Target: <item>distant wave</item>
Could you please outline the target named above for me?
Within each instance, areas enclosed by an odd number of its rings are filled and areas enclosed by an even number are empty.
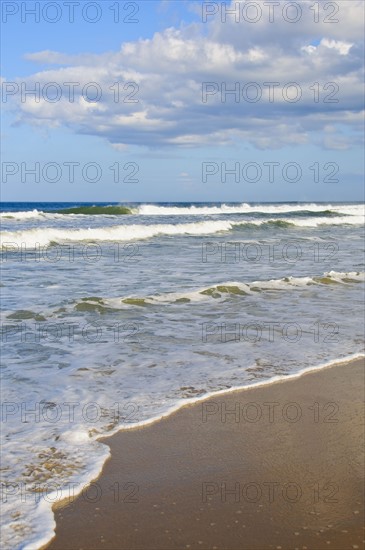
[[[322,216],[315,214],[310,217],[284,217],[271,219],[257,220],[253,220],[241,222],[231,222],[232,225],[244,227],[250,226],[258,226],[269,227],[273,226],[280,227],[291,227],[306,228],[317,227],[323,225],[362,225],[364,222],[364,215],[338,215]]]
[[[91,215],[108,216],[115,216],[131,214],[145,216],[204,216],[232,214],[279,215],[284,214],[295,217],[325,217],[348,216],[364,216],[365,212],[364,205],[360,204],[353,205],[321,204],[308,203],[304,204],[250,205],[246,203],[235,205],[229,205],[223,204],[219,206],[210,205],[204,206],[193,205],[189,206],[163,206],[151,204],[145,204],[135,207],[121,205],[110,205],[74,206],[52,211],[44,211],[35,209],[27,211],[10,211],[0,213],[0,218],[18,220],[37,218],[52,219],[61,216],[78,215],[87,216]]]
[[[253,227],[268,228],[308,228],[323,225],[341,225],[345,224],[356,225],[363,225],[363,218],[359,216],[340,217],[334,218],[319,217],[297,219],[287,218],[262,220],[236,221],[221,220],[201,221],[193,223],[171,224],[158,224],[148,225],[136,224],[84,229],[63,229],[50,227],[46,228],[35,228],[27,230],[7,231],[2,231],[2,243],[12,243],[16,245],[25,244],[31,246],[37,244],[42,246],[65,241],[89,241],[93,242],[104,241],[120,241],[124,242],[147,239],[162,235],[170,236],[181,235],[190,235],[194,236],[214,234],[222,232],[227,232],[236,230],[243,231]]]
[[[47,212],[35,209],[30,211],[8,211],[0,213],[0,219],[24,220],[37,218],[50,219],[60,218],[60,216],[77,215],[99,215],[116,216],[130,214],[134,213],[133,209],[120,205],[99,206],[95,205],[96,206],[76,206]]]
[[[304,204],[253,205],[243,203],[235,206],[223,204],[220,206],[162,206],[151,204],[143,204],[136,209],[140,215],[203,215],[253,213],[275,214],[286,213],[300,213],[302,212],[307,214],[314,213],[350,215],[364,215],[364,205],[337,205],[330,204],[324,205],[312,203]]]
[[[35,209],[31,211],[14,211],[4,212],[0,213],[0,219],[9,219],[20,220],[31,219],[39,217],[44,217],[45,213],[43,211],[39,211]]]
[[[57,213],[66,215],[69,214],[98,215],[124,215],[133,213],[132,209],[121,205],[98,206],[94,205],[95,206],[84,206],[74,207],[58,210]]]

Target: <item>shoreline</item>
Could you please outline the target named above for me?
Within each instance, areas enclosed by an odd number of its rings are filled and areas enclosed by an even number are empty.
[[[241,387],[242,388],[231,388],[227,390],[223,390],[219,392],[215,392],[211,395],[204,395],[199,398],[191,400],[194,403],[184,403],[174,410],[168,413],[161,418],[154,419],[147,424],[131,426],[126,429],[122,428],[112,435],[100,437],[99,440],[109,446],[111,450],[110,456],[106,461],[100,474],[97,478],[92,481],[89,487],[94,488],[98,488],[100,486],[102,493],[102,498],[95,503],[91,503],[90,501],[85,501],[85,499],[82,495],[75,498],[73,502],[68,499],[66,500],[59,501],[53,508],[56,518],[57,527],[56,530],[56,536],[48,543],[41,548],[61,548],[63,549],[70,548],[74,549],[79,547],[87,550],[90,548],[100,548],[101,545],[104,548],[124,548],[124,546],[120,546],[128,539],[126,548],[152,549],[150,537],[145,532],[142,538],[143,546],[137,546],[132,542],[134,541],[133,534],[140,531],[143,527],[134,528],[134,532],[131,527],[128,537],[126,534],[122,541],[118,534],[118,530],[113,534],[110,529],[110,525],[107,529],[108,533],[107,539],[103,538],[98,542],[99,546],[92,542],[95,538],[98,539],[97,530],[95,532],[95,521],[92,521],[90,525],[92,525],[94,530],[94,539],[90,539],[89,535],[80,532],[80,526],[76,531],[77,536],[80,538],[80,545],[75,547],[75,539],[72,538],[72,531],[75,535],[74,523],[82,522],[90,520],[90,512],[92,516],[103,515],[103,521],[97,522],[101,531],[110,523],[110,519],[108,520],[105,516],[116,514],[117,519],[123,516],[123,512],[126,511],[125,517],[133,517],[133,511],[131,511],[131,503],[128,503],[126,510],[126,502],[123,507],[121,502],[117,503],[113,502],[113,495],[111,491],[107,492],[107,486],[105,480],[108,479],[109,486],[119,482],[120,477],[120,472],[125,470],[122,465],[126,459],[130,469],[131,465],[141,460],[138,453],[132,456],[133,452],[129,449],[127,444],[129,440],[137,442],[142,455],[148,450],[147,454],[150,455],[151,447],[154,437],[156,437],[160,440],[162,456],[167,450],[168,457],[169,459],[165,465],[169,471],[170,477],[172,476],[167,488],[163,482],[162,487],[151,489],[151,481],[152,472],[148,473],[151,468],[151,464],[146,465],[146,471],[141,471],[139,467],[137,467],[137,471],[141,474],[143,473],[142,477],[147,484],[145,488],[150,498],[151,494],[149,493],[155,494],[155,505],[159,508],[157,493],[160,494],[160,500],[165,501],[169,492],[176,493],[177,487],[179,487],[179,493],[185,488],[180,486],[181,484],[174,476],[170,469],[171,460],[175,462],[177,458],[174,452],[170,457],[171,450],[169,447],[169,440],[166,435],[162,434],[164,429],[168,429],[170,434],[170,439],[173,438],[179,447],[179,439],[180,440],[178,427],[179,427],[188,431],[192,424],[196,431],[198,428],[199,437],[194,439],[192,435],[192,440],[195,446],[199,440],[203,443],[205,438],[209,435],[209,440],[215,441],[215,445],[220,446],[219,438],[215,432],[221,432],[222,426],[227,430],[223,433],[224,437],[227,437],[227,432],[241,426],[236,422],[232,423],[232,422],[225,423],[217,421],[216,417],[211,427],[208,421],[204,427],[200,419],[200,427],[199,424],[199,419],[198,419],[201,407],[205,408],[207,412],[207,419],[212,420],[210,417],[215,416],[219,416],[213,410],[207,408],[209,400],[215,399],[214,403],[215,405],[217,401],[221,403],[226,401],[231,403],[230,408],[232,408],[232,400],[238,396],[243,399],[247,394],[248,392],[257,397],[261,393],[267,394],[269,398],[270,393],[283,394],[283,388],[292,389],[293,385],[297,386],[296,393],[300,395],[303,402],[308,399],[308,392],[303,394],[300,387],[308,385],[305,381],[312,380],[313,384],[314,377],[319,377],[326,380],[326,383],[331,385],[331,380],[332,376],[329,375],[330,371],[332,374],[337,371],[336,375],[346,379],[343,375],[344,374],[343,369],[350,369],[352,373],[356,372],[357,379],[363,377],[363,367],[362,369],[364,355],[360,357],[362,358],[354,359],[350,362],[345,360],[333,362],[320,366],[309,368],[289,376],[279,377],[281,378],[268,381],[264,381],[254,385]],[[186,456],[186,447],[183,454],[181,452],[181,461],[185,462],[185,470],[187,467],[187,480],[186,484],[188,488],[194,477],[194,468],[191,463],[190,467],[187,465],[189,461],[195,464],[197,459],[196,453],[188,453],[189,456]],[[279,437],[280,435],[280,430],[283,430],[283,422],[276,424],[276,422],[271,424],[266,418],[266,423],[260,426],[266,431],[269,429],[268,437],[272,439],[274,430],[279,430]],[[245,425],[240,427],[246,430],[252,431],[252,427],[256,429],[256,440],[259,435],[258,427],[259,423],[252,422],[251,418]],[[125,483],[130,483],[129,490],[142,491],[143,487],[143,484],[130,481],[124,481],[122,488],[125,486]],[[213,480],[205,482],[212,485],[207,485],[208,491],[210,490],[216,492],[220,482],[217,476]],[[146,508],[146,513],[151,514],[150,504],[152,504],[146,496],[146,503],[135,503],[135,507],[139,507]],[[217,470],[217,464],[213,459],[213,463],[208,463],[208,471]],[[151,469],[161,477],[162,471],[155,463]],[[204,503],[200,502],[200,508],[202,507],[210,510],[214,517],[214,513],[211,509],[209,502]],[[324,427],[319,421],[316,425],[312,422],[309,426],[317,432],[319,426]],[[186,510],[186,502],[182,501],[180,508],[184,510],[185,515],[188,515],[188,510]],[[183,548],[188,547],[189,543],[181,546],[172,545],[171,548]],[[286,422],[287,426],[284,425],[284,428],[292,427],[297,424],[290,422]],[[241,450],[241,452],[250,454],[249,449],[244,446]],[[237,478],[233,485],[244,482]],[[197,540],[196,548],[204,548]],[[308,431],[308,419],[306,421],[307,427],[304,422],[304,428]],[[224,548],[218,540],[217,548]],[[339,388],[337,388],[338,398],[341,399],[341,391],[338,393]],[[65,535],[65,525],[68,525],[67,531],[68,535]],[[261,447],[264,448],[266,443],[262,440]],[[213,548],[215,544],[206,546],[206,548]],[[263,502],[261,507],[265,509],[266,502]],[[330,425],[333,431],[333,426],[339,426],[335,423]],[[338,549],[342,550],[346,547],[340,545]],[[279,507],[275,513],[281,514]],[[360,387],[359,389],[358,387],[357,394],[361,393]],[[270,476],[269,476],[266,483],[270,483]],[[260,485],[260,486],[260,491],[265,485]],[[275,546],[264,546],[266,547],[275,548]],[[285,399],[290,402],[294,400],[291,399]],[[230,498],[226,498],[226,505]],[[169,531],[169,529],[162,529],[162,531]],[[232,448],[238,445],[233,443]],[[226,476],[231,472],[229,471],[225,473]],[[190,544],[191,549],[196,547]],[[156,451],[152,445],[152,451]],[[165,544],[161,548],[167,548]],[[152,452],[152,463],[154,456]],[[284,394],[288,393],[284,389]],[[115,466],[117,462],[120,466]],[[118,491],[122,489],[118,486]],[[134,538],[138,539],[137,534]],[[285,384],[281,384],[280,382],[285,382]],[[205,430],[201,428],[210,428]],[[289,442],[291,437],[289,433]],[[195,494],[197,489],[195,485]],[[170,519],[168,523],[170,525],[171,521]],[[151,527],[154,533],[155,529]],[[356,540],[358,539],[358,535],[356,535]],[[251,550],[250,546],[246,547]],[[205,406],[203,402],[207,402]],[[284,433],[288,436],[284,429]],[[158,459],[158,455],[154,458]],[[232,501],[228,503],[232,505]],[[360,520],[362,516],[359,514]],[[345,532],[341,535],[345,536]],[[334,548],[333,544],[330,548]],[[342,384],[345,382],[342,379]],[[310,381],[309,386],[312,386]],[[185,419],[185,427],[184,424],[184,417]],[[86,538],[84,541],[84,534]],[[260,437],[264,439],[262,435]],[[136,513],[138,517],[138,511]],[[125,535],[125,529],[123,531]],[[276,485],[273,486],[275,489]],[[271,505],[275,503],[270,503]]]
[[[182,399],[176,404],[160,415],[148,419],[143,421],[137,422],[132,425],[125,424],[118,427],[113,431],[107,435],[103,434],[96,438],[97,441],[103,441],[112,437],[123,431],[143,429],[169,417],[182,409],[199,403],[217,396],[221,396],[237,392],[244,392],[248,390],[274,385],[297,379],[308,374],[330,368],[348,364],[356,361],[365,360],[365,354],[361,353],[357,353],[347,358],[337,359],[312,367],[307,367],[295,373],[287,375],[280,375],[247,385],[241,385],[206,393],[197,397]]]
[[[218,396],[239,392],[243,392],[257,388],[269,386],[297,379],[308,374],[330,368],[348,364],[356,361],[365,360],[365,354],[357,353],[348,358],[338,359],[321,364],[314,367],[308,367],[289,375],[279,375],[275,377],[257,382],[249,385],[235,386],[226,389],[209,392],[200,396],[180,400],[179,402],[160,415],[130,425],[126,424],[119,426],[106,434],[100,434],[95,440],[107,445],[107,441],[121,433],[128,431],[140,430],[149,427],[162,420],[166,420],[172,415],[179,412],[183,408],[192,406]],[[62,497],[58,500],[51,506],[53,510],[67,506],[70,497]],[[110,458],[110,454],[105,460],[97,474],[92,477],[84,486],[88,486],[98,479],[102,473],[105,464]],[[41,549],[46,548],[48,543],[44,544]],[[79,492],[74,494],[75,498],[79,496]]]

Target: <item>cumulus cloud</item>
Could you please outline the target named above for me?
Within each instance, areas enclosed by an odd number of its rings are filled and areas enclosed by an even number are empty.
[[[157,147],[169,146],[190,147],[237,142],[247,142],[261,149],[305,144],[320,132],[322,145],[327,148],[342,149],[359,139],[360,126],[358,117],[362,110],[363,54],[362,34],[363,2],[351,0],[336,14],[322,11],[314,22],[313,1],[303,0],[300,4],[302,11],[301,19],[295,23],[286,22],[280,5],[272,23],[262,2],[262,17],[254,25],[228,15],[224,24],[219,13],[209,17],[206,23],[201,22],[156,33],[152,38],[123,43],[118,51],[99,54],[84,54],[66,55],[61,52],[45,51],[26,54],[28,59],[54,68],[40,71],[29,77],[17,80],[17,85],[33,89],[38,82],[40,91],[39,102],[30,95],[22,103],[20,93],[8,94],[8,104],[16,108],[17,123],[56,126],[64,125],[81,134],[89,134],[106,138],[115,149],[120,150],[130,144]],[[232,1],[230,8],[242,10],[245,2]],[[327,18],[338,18],[338,23],[323,22]],[[56,101],[52,101],[61,91],[61,97]],[[331,132],[324,131],[325,126],[332,128]]]

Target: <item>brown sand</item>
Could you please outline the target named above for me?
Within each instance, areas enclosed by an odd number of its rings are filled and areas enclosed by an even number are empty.
[[[200,549],[250,550],[283,549],[341,550],[363,548],[364,532],[362,527],[364,518],[363,499],[364,478],[363,457],[363,411],[364,361],[358,360],[303,375],[299,378],[256,388],[224,394],[181,409],[169,417],[144,428],[125,431],[103,441],[111,447],[111,456],[96,483],[101,497],[93,504],[84,495],[63,508],[56,509],[56,538],[48,545],[47,550],[90,549],[147,550]],[[222,423],[222,412],[236,409],[240,415],[229,414]],[[90,499],[97,492],[95,487],[90,491]],[[274,408],[263,403],[278,403]]]

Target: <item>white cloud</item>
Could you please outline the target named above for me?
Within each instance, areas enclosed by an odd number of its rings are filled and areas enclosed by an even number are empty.
[[[317,51],[317,47],[313,45],[306,45],[301,47],[301,50],[309,54],[312,54],[316,52]]]
[[[324,38],[323,40],[322,38],[320,45],[322,45],[328,48],[333,49],[339,52],[340,55],[348,55],[349,52],[351,48],[354,44],[345,42],[343,41],[330,40],[326,38]]]
[[[45,51],[28,54],[27,58],[43,64],[63,65],[57,69],[44,70],[24,79],[20,78],[31,89],[39,81],[42,90],[48,82],[56,82],[62,89],[62,99],[54,104],[41,96],[39,104],[30,97],[22,103],[18,94],[10,98],[10,103],[17,111],[17,122],[55,126],[64,124],[80,133],[104,137],[117,149],[132,144],[154,147],[169,146],[193,147],[210,144],[226,144],[239,141],[250,143],[259,148],[279,148],[289,144],[301,144],[309,142],[313,133],[323,132],[324,125],[331,125],[335,131],[323,137],[324,146],[338,149],[351,138],[336,138],[338,125],[346,126],[348,134],[359,132],[358,116],[362,108],[363,98],[362,91],[363,73],[362,46],[360,29],[364,6],[356,0],[346,1],[346,10],[340,9],[338,24],[313,23],[312,1],[302,0],[304,18],[296,24],[289,24],[281,17],[272,24],[264,17],[256,24],[238,24],[230,17],[224,25],[218,17],[206,24],[186,26],[180,29],[169,28],[150,38],[122,44],[119,51],[96,54],[67,55],[57,52]],[[103,94],[98,102],[87,101],[80,92],[89,82],[96,82]],[[251,101],[255,86],[247,90],[244,85],[253,82],[261,87],[262,98],[256,102]],[[202,102],[202,84],[209,81],[217,89]],[[69,101],[67,82],[78,82],[74,103]],[[226,95],[226,102],[222,101],[222,87],[230,90],[239,85],[238,103],[233,94]],[[284,87],[295,82],[302,95],[297,102],[290,102],[296,87]],[[270,98],[268,82],[278,82],[279,86],[272,89],[274,102]],[[120,83],[118,100],[116,100],[116,82]],[[317,81],[319,88],[312,88]]]

